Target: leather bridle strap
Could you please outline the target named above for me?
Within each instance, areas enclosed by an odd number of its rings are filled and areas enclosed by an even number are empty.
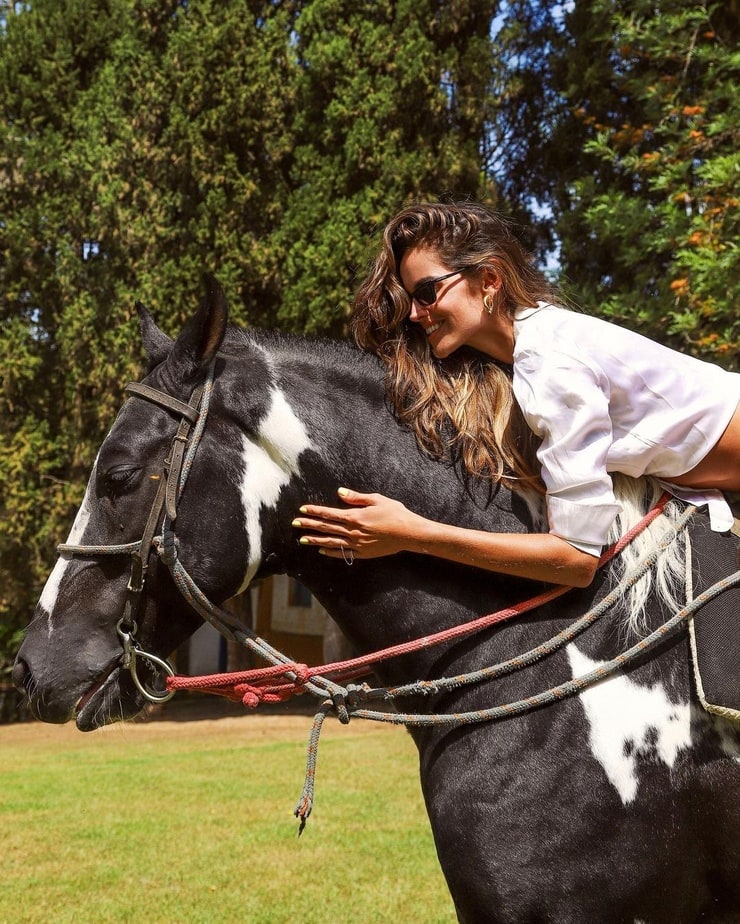
[[[173,412],[181,417],[179,425],[164,463],[165,478],[161,480],[144,531],[138,551],[132,554],[131,574],[128,587],[129,592],[124,613],[124,620],[128,616],[132,622],[144,584],[150,555],[163,507],[168,521],[172,523],[176,520],[181,476],[185,450],[192,424],[198,420],[200,403],[204,386],[200,385],[193,392],[187,404],[165,393],[141,383],[129,383],[124,390],[133,396],[142,398]]]
[[[145,384],[132,382],[127,385],[125,390],[131,395],[142,398],[180,416],[181,420],[176,434],[173,440],[168,458],[165,460],[166,484],[164,499],[166,515],[171,523],[176,519],[181,474],[187,442],[191,426],[198,420],[200,402],[203,391],[203,386],[196,387],[188,404]]]
[[[163,523],[163,511],[170,524],[176,519],[185,452],[192,424],[198,421],[200,414],[199,408],[205,385],[200,385],[194,390],[187,403],[145,384],[132,382],[124,390],[131,395],[155,404],[179,416],[180,421],[168,455],[164,462],[164,475],[161,479],[140,540],[123,546],[60,544],[57,550],[62,554],[95,557],[102,555],[128,554],[131,558],[131,567],[122,619],[123,624],[129,628],[134,624],[140,597],[144,586],[149,560],[159,526]]]
[[[194,403],[195,392],[188,404],[148,385],[138,382],[130,382],[125,388],[126,392],[140,397],[150,402],[172,411],[192,424],[196,422],[199,416],[198,405],[202,388],[198,392],[198,403]]]

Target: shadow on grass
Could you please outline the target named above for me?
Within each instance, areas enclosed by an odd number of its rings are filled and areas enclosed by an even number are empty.
[[[309,695],[293,697],[289,702],[275,704],[267,703],[261,704],[256,711],[241,704],[217,695],[181,691],[171,700],[161,705],[152,707],[146,716],[141,718],[146,722],[167,721],[185,722],[240,717],[257,714],[275,716],[302,715],[315,715],[319,701]]]

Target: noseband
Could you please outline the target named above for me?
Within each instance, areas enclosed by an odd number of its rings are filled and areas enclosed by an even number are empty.
[[[131,562],[123,613],[115,626],[123,647],[121,666],[129,671],[136,687],[147,700],[154,703],[164,703],[174,695],[174,690],[158,690],[148,686],[138,675],[138,660],[146,661],[153,673],[174,676],[175,672],[169,662],[141,648],[134,636],[138,628],[136,618],[144,588],[152,549],[167,562],[172,556],[176,543],[173,526],[177,516],[177,507],[205,426],[213,383],[213,369],[212,365],[203,384],[196,387],[186,403],[144,383],[129,383],[124,390],[129,394],[159,406],[177,415],[180,421],[163,466],[163,473],[141,539],[136,542],[120,545],[88,545],[60,544],[56,550],[63,555],[93,558],[110,555],[129,555]]]

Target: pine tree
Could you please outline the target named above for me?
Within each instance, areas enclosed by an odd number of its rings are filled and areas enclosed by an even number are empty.
[[[156,0],[37,0],[28,8],[7,16],[0,38],[0,270],[3,291],[0,354],[3,382],[0,421],[0,513],[6,526],[0,539],[3,584],[0,599],[0,664],[29,618],[58,543],[66,535],[96,451],[123,397],[123,384],[139,374],[140,358],[133,300],[148,302],[165,328],[176,330],[192,310],[204,268],[215,270],[231,293],[235,316],[244,319],[248,303],[257,319],[273,317],[278,297],[274,255],[265,241],[284,196],[284,165],[291,148],[283,127],[290,124],[290,39],[296,4],[272,2],[228,5],[204,0],[196,4]]]
[[[286,210],[275,238],[275,249],[283,254],[282,299],[278,317],[282,323],[303,331],[342,333],[357,276],[364,272],[374,231],[409,200],[450,196],[492,197],[493,192],[481,168],[480,151],[484,129],[484,107],[491,65],[490,22],[497,6],[495,2],[411,0],[315,0],[305,5],[298,23],[295,49],[300,67],[294,128],[295,146]]]

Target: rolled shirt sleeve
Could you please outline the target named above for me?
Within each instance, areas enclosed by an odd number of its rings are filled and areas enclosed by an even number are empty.
[[[549,531],[589,554],[598,555],[621,508],[615,499],[611,477],[607,470],[607,458],[613,439],[609,407],[610,389],[609,380],[595,365],[565,353],[553,352],[544,356],[528,352],[517,357],[513,383],[515,395],[529,426],[542,441],[537,454],[542,468],[542,477],[546,487]]]

